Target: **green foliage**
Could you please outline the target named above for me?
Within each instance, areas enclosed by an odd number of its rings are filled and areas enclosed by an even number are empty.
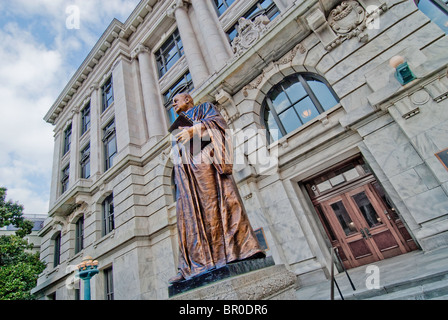
[[[45,268],[45,264],[39,260],[39,253],[31,253],[30,251],[33,247],[24,237],[31,233],[33,225],[31,221],[26,220],[23,216],[23,206],[17,203],[13,203],[10,201],[6,201],[6,188],[0,188],[0,227],[6,226],[11,224],[19,228],[15,235],[5,236],[0,236],[0,300],[29,300],[35,298],[31,295],[30,290],[35,287],[38,276]]]
[[[6,201],[6,188],[0,187],[0,227],[11,225],[12,224],[20,229],[16,232],[17,236],[22,237],[22,238],[27,235],[30,234],[33,227],[33,223],[29,220],[25,220],[23,216],[23,206],[17,203],[13,203],[12,201]]]

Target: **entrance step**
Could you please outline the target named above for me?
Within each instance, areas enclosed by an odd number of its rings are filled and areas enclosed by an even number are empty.
[[[389,285],[377,290],[372,290],[351,296],[349,299],[360,300],[431,300],[435,299],[440,300],[448,300],[448,272],[445,271],[440,273],[432,275],[409,280]]]

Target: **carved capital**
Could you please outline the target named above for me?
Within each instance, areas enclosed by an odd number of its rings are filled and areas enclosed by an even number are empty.
[[[167,11],[167,16],[173,18],[175,18],[175,11],[180,8],[182,8],[189,9],[187,8],[191,5],[191,1],[189,0],[176,0],[170,7]]]
[[[140,43],[141,44],[138,44],[136,48],[132,51],[131,55],[131,59],[133,59],[137,58],[140,54],[145,53],[149,53],[151,52],[149,48]]]

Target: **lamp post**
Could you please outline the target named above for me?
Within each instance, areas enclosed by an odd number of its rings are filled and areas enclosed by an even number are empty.
[[[94,276],[99,273],[98,266],[98,261],[94,260],[91,256],[86,256],[78,266],[78,274],[80,278],[84,281],[84,300],[91,300],[90,279]]]

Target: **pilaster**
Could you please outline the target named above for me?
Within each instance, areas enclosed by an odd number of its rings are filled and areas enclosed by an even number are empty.
[[[161,101],[158,88],[158,84],[155,79],[155,70],[151,56],[150,50],[142,44],[139,44],[135,50],[133,51],[132,58],[138,58],[140,69],[140,77],[146,120],[150,139],[155,138],[158,140],[167,133],[167,124],[166,113]]]

